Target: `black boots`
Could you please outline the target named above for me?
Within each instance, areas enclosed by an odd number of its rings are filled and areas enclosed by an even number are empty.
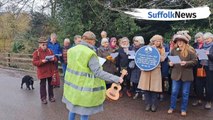
[[[152,112],[156,112],[157,108],[157,106],[153,104],[152,103],[151,110]]]
[[[153,104],[152,105],[148,104],[147,104],[145,108],[146,111],[150,111],[151,109],[152,112],[156,112],[157,108],[157,106]]]

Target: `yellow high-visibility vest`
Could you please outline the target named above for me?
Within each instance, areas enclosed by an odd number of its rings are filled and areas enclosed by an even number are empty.
[[[95,76],[89,68],[88,65],[89,61],[93,55],[94,56],[98,57],[97,56],[95,52],[86,46],[82,45],[78,45],[74,47],[69,49],[67,53],[67,67],[64,82],[64,91],[63,95],[66,100],[70,102],[74,105],[77,105],[85,107],[90,107],[97,106],[102,105],[105,99],[105,94],[106,88],[105,81],[96,77]]]

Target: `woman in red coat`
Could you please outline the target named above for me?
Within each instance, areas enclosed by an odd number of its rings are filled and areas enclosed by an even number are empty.
[[[36,66],[37,66],[37,76],[39,80],[40,78],[40,97],[43,104],[47,104],[46,95],[47,97],[46,90],[46,80],[48,83],[48,93],[49,101],[51,102],[55,102],[55,100],[53,92],[53,86],[51,85],[53,73],[54,71],[54,63],[56,60],[55,56],[54,56],[52,51],[51,50],[47,48],[47,42],[45,38],[43,37],[41,37],[38,42],[39,42],[39,48],[33,52],[33,65]]]

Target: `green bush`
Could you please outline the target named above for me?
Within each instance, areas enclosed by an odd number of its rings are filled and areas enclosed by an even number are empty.
[[[25,47],[23,43],[23,41],[15,41],[13,44],[12,52],[17,53],[18,53],[23,50],[25,49]]]

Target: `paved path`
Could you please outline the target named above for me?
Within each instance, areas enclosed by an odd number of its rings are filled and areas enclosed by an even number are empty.
[[[29,74],[36,78],[35,74],[20,71],[4,69],[0,68],[0,98],[0,120],[67,120],[68,112],[64,105],[61,101],[62,93],[62,88],[58,88],[54,89],[55,94],[57,102],[53,103],[48,102],[48,104],[46,105],[41,104],[39,97],[39,81],[35,81],[34,85],[36,89],[31,91],[24,89],[20,89],[21,79],[24,75]],[[179,112],[179,108],[174,114],[170,115],[166,113],[168,108],[169,102],[169,97],[163,102],[161,102],[157,112],[154,113],[150,112],[145,112],[144,107],[144,102],[140,99],[134,100],[125,96],[118,101],[114,102],[110,102],[106,101],[105,104],[105,111],[91,116],[89,120],[213,120],[213,110],[204,110],[202,106],[196,108],[189,105],[187,117],[181,117]],[[190,103],[191,105],[191,100]]]

